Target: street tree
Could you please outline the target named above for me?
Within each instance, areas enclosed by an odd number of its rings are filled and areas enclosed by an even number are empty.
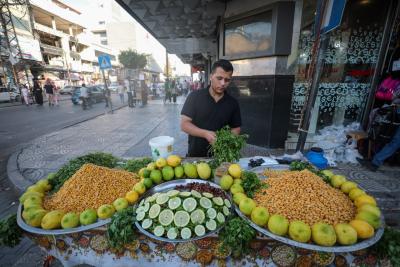
[[[129,49],[127,50],[121,51],[118,57],[119,60],[124,67],[130,69],[144,69],[147,64],[147,57],[148,55],[143,53],[139,53],[135,50]]]

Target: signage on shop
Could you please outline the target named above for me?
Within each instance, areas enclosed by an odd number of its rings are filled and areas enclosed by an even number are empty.
[[[340,26],[342,18],[346,3],[346,0],[328,0],[326,4],[325,13],[321,26],[321,34],[326,33]]]
[[[98,57],[98,61],[100,69],[105,70],[103,69],[108,69],[112,68],[111,61],[111,59],[109,55],[103,54],[105,55],[99,55]]]

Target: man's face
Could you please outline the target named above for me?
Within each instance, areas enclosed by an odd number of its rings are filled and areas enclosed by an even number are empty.
[[[217,94],[223,94],[225,90],[229,85],[231,81],[232,77],[232,71],[228,72],[224,71],[224,69],[220,67],[217,67],[214,73],[211,74],[211,87],[214,93]]]

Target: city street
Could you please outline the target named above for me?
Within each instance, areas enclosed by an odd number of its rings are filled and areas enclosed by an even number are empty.
[[[15,191],[7,176],[6,167],[9,156],[25,143],[30,141],[42,135],[53,132],[103,114],[105,113],[105,102],[99,103],[93,105],[92,109],[86,110],[82,110],[81,105],[73,105],[68,96],[62,96],[63,101],[59,101],[59,106],[49,107],[46,101],[43,106],[32,105],[28,106],[22,105],[17,105],[4,107],[0,107],[0,137],[0,197],[1,201],[0,208],[0,218],[3,218],[17,211],[18,195]],[[41,260],[41,255],[36,247],[29,240],[25,239],[22,243],[14,249],[2,248],[0,255],[0,266],[10,266],[22,255],[28,255],[33,254],[37,260]],[[122,107],[118,95],[113,95],[114,110]],[[7,106],[7,102],[2,105]],[[37,266],[36,263],[31,266]]]

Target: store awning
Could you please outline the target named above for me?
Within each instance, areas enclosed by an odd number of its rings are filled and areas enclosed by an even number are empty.
[[[160,41],[167,49],[169,53],[177,54],[184,62],[194,65],[205,64],[208,55],[214,55],[217,50],[217,44],[216,40],[217,36],[217,27],[219,19],[223,16],[225,9],[226,1],[222,0],[211,0],[207,1],[197,0],[171,0],[167,1],[159,0],[155,1],[137,0],[116,0],[124,9]]]

